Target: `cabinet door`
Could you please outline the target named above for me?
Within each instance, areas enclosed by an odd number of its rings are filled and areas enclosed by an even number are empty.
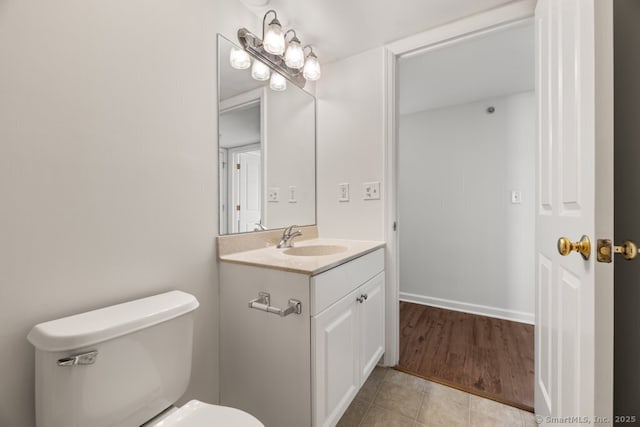
[[[365,296],[363,302],[358,304],[360,312],[360,378],[363,383],[375,367],[378,361],[384,352],[385,344],[385,277],[383,271],[359,288],[360,296]]]
[[[358,343],[359,319],[358,312],[360,308],[356,298],[359,294],[359,289],[357,289],[318,315],[312,318],[312,389],[313,397],[312,418],[314,427],[334,426],[347,408],[360,387],[360,374],[358,365],[359,347]]]

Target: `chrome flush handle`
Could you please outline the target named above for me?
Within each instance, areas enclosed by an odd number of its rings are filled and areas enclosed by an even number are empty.
[[[99,351],[90,351],[90,352],[79,354],[73,355],[68,357],[62,358],[57,361],[58,366],[67,367],[72,367],[78,365],[90,365],[95,363]]]

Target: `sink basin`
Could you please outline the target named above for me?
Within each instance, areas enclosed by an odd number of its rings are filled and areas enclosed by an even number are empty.
[[[295,256],[319,256],[336,254],[347,250],[347,247],[338,245],[311,245],[307,246],[293,247],[285,250],[283,253],[288,255]]]

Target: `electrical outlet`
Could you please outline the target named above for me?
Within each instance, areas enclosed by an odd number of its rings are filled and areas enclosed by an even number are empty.
[[[341,202],[348,202],[349,200],[349,184],[347,183],[342,183],[338,184],[338,188],[339,186],[338,201]]]
[[[380,183],[376,181],[377,182],[371,182],[365,183],[363,184],[364,196],[364,200],[376,200],[380,199]]]
[[[512,192],[511,190],[511,203],[514,204],[521,204],[522,202],[522,196],[521,191],[517,190],[513,190]]]
[[[272,187],[268,189],[268,202],[279,202],[279,196],[280,188],[276,187]]]
[[[289,194],[288,201],[290,203],[297,203],[297,191],[296,186],[289,186],[288,189],[288,196]]]

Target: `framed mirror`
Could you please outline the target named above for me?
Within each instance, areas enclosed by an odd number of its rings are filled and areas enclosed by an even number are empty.
[[[229,61],[231,49],[238,46],[223,36],[218,34],[218,77],[219,223],[220,235],[282,228],[292,225],[314,225],[316,221],[316,104],[315,97],[293,84],[288,84],[285,90],[271,90],[268,81],[259,81],[252,78],[251,67],[244,69],[232,68]]]

